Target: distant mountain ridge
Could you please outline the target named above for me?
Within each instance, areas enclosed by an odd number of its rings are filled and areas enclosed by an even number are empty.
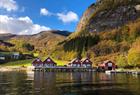
[[[9,34],[11,33],[7,34],[0,34],[0,40],[7,41],[7,42],[15,45],[15,47],[13,47],[10,49],[11,51],[14,50],[23,52],[24,50],[24,52],[27,50],[23,49],[23,45],[26,44],[30,44],[34,46],[35,47],[35,51],[38,51],[43,52],[41,51],[47,52],[52,51],[55,46],[60,42],[64,40],[67,36],[71,34],[71,32],[65,31],[55,30],[51,30],[49,31],[43,31],[37,34],[29,35],[21,35]],[[6,49],[7,51],[7,48]]]
[[[6,33],[4,34],[0,34],[0,40],[7,40],[16,36],[15,34]]]
[[[47,31],[42,31],[39,33],[31,35],[22,35],[14,34],[10,33],[0,34],[0,40],[8,40],[12,38],[16,38],[17,36],[17,38],[24,37],[31,37],[37,35],[44,34],[45,32],[49,32],[55,34],[57,34],[61,36],[67,36],[71,34],[71,32],[66,31],[54,30],[51,30]]]

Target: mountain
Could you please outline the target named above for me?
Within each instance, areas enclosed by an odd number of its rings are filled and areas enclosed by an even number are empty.
[[[138,0],[97,0],[97,2],[88,7],[88,8],[83,15],[74,33],[70,34],[66,39],[58,44],[55,50],[52,55],[53,57],[64,60],[70,60],[76,57],[80,57],[80,56],[84,57],[88,54],[90,54],[92,59],[94,63],[99,63],[105,60],[111,60],[115,62],[120,61],[117,63],[121,63],[125,66],[128,67],[135,63],[138,63],[134,65],[140,67],[140,56],[140,47],[140,26],[140,1]],[[138,49],[134,49],[135,46]]]
[[[8,41],[10,43],[15,44],[15,46],[7,50],[13,51],[14,49],[14,51],[17,50],[15,51],[27,52],[26,48],[24,46],[28,45],[29,44],[34,47],[34,52],[37,51],[41,53],[48,53],[49,51],[53,51],[52,50],[58,42],[62,41],[71,33],[67,31],[51,30],[49,31],[43,31],[37,34],[31,35],[21,35],[5,34],[0,34],[0,39]]]
[[[120,27],[131,21],[135,21],[136,19],[140,17],[140,0],[97,0],[99,1],[94,4],[93,4],[89,7],[88,8],[83,15],[77,27],[76,31],[79,32],[84,30],[92,32],[97,31],[105,31],[116,28]]]
[[[7,34],[0,34],[0,40],[7,40],[16,36],[15,34],[5,33]]]

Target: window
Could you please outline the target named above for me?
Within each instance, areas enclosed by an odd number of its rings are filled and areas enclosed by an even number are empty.
[[[89,60],[86,60],[86,62],[89,62]]]
[[[86,65],[89,67],[92,65],[88,64]]]
[[[78,60],[75,61],[78,62]]]
[[[49,62],[52,60],[48,59],[46,60]]]
[[[40,60],[41,59],[37,59],[38,63]]]
[[[74,67],[76,67],[76,64],[71,65]]]
[[[112,67],[112,63],[108,63],[108,67]]]

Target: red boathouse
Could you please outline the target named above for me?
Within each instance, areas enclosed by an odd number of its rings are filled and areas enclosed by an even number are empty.
[[[116,67],[115,63],[109,60],[104,61],[101,65],[100,63],[98,67],[100,70],[115,70],[117,66]]]
[[[74,67],[81,67],[82,63],[80,59],[76,58],[77,59],[73,59],[71,62],[71,66]]]
[[[83,59],[82,63],[82,67],[83,67],[87,68],[92,67],[92,63],[90,59],[88,58],[84,59]]]
[[[45,67],[54,67],[58,65],[49,57],[43,62]]]
[[[32,62],[33,67],[34,65],[36,69],[37,68],[43,67],[43,61],[42,63],[41,59],[37,58]]]

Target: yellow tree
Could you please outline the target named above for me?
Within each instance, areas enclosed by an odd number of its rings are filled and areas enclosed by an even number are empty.
[[[128,62],[130,66],[135,66],[135,67],[139,66],[140,68],[140,39],[139,37],[133,45],[131,49],[129,50],[128,55]]]

